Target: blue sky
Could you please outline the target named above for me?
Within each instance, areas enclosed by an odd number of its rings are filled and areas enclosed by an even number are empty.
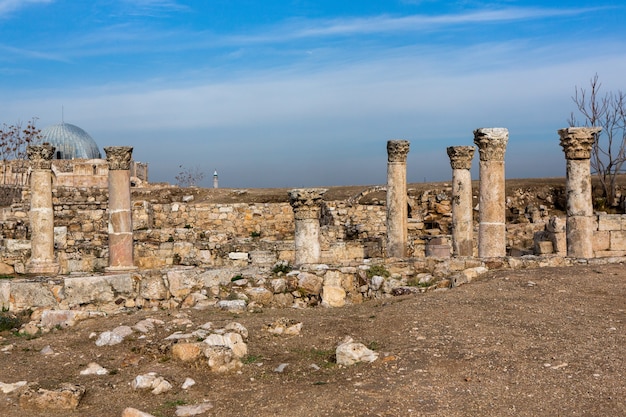
[[[62,118],[85,129],[100,146],[133,145],[135,160],[149,163],[151,180],[172,182],[182,166],[201,169],[207,176],[202,185],[209,186],[214,168],[220,173],[220,186],[240,188],[383,184],[386,180],[386,142],[390,139],[407,139],[412,143],[407,162],[408,182],[445,181],[452,175],[445,147],[473,144],[473,130],[480,127],[507,127],[510,135],[506,156],[506,175],[512,178],[565,175],[565,161],[556,130],[567,126],[575,86],[586,86],[596,72],[605,90],[626,90],[626,5],[621,1],[567,1],[307,0],[217,0],[203,1],[149,0],[66,1],[58,0],[0,0],[0,123],[10,124],[36,117],[40,128],[60,122]],[[477,157],[472,172],[477,179]]]

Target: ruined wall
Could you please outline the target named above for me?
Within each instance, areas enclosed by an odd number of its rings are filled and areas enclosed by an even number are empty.
[[[252,261],[269,263],[281,260],[294,262],[294,214],[288,202],[255,203],[251,202],[216,203],[197,201],[192,193],[160,194],[158,188],[133,189],[132,211],[135,246],[135,264],[146,269],[172,265],[191,265],[216,267],[245,265]],[[107,188],[58,186],[53,189],[55,221],[55,247],[62,273],[103,270],[108,260],[108,192]],[[321,262],[331,264],[384,256],[385,216],[384,198],[360,198],[325,201],[321,213]],[[450,229],[451,219],[450,186],[444,184],[424,191],[409,191],[409,248],[408,256],[419,258],[427,256],[445,257],[450,255]],[[557,195],[543,191],[538,201],[535,190],[521,190],[506,198],[510,222],[507,226],[507,246],[518,255],[533,253],[533,235],[543,229],[549,217],[554,211],[549,202],[559,199]],[[28,256],[30,235],[28,216],[30,194],[28,189],[23,189],[21,201],[0,209],[0,261],[12,266],[20,273]]]

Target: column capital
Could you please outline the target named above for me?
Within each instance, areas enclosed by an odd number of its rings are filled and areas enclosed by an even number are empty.
[[[293,208],[296,219],[314,219],[318,218],[321,207],[322,198],[327,189],[317,188],[305,188],[303,189],[294,189],[289,192],[289,196],[290,204]]]
[[[104,148],[106,155],[106,159],[109,166],[109,170],[130,170],[130,163],[132,155],[133,147],[129,146],[111,146]]]
[[[387,144],[388,162],[406,162],[407,156],[410,146],[410,142],[407,140],[388,140]]]
[[[568,127],[557,131],[560,137],[560,144],[565,154],[566,159],[571,160],[575,160],[590,159],[591,155],[591,151],[596,139],[596,135],[603,129],[600,127]]]
[[[31,145],[27,146],[27,152],[28,158],[31,162],[32,169],[47,170],[51,169],[51,162],[53,158],[56,148],[48,143],[45,143],[41,145]]]
[[[508,140],[508,129],[504,128],[481,128],[474,130],[474,143],[478,146],[481,161],[504,161],[504,156]]]
[[[447,153],[450,159],[450,162],[452,169],[471,169],[472,162],[474,155],[475,150],[474,146],[452,146],[447,148]]]

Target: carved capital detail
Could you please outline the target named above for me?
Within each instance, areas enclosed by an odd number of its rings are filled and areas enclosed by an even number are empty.
[[[48,143],[45,143],[41,145],[31,145],[27,146],[27,152],[28,158],[31,162],[32,169],[51,170],[51,162],[53,158],[56,148]]]
[[[474,130],[474,143],[478,146],[481,161],[504,161],[504,157],[509,136],[508,129],[504,128],[481,128]]]
[[[406,162],[406,161],[410,146],[410,142],[407,140],[388,140],[387,144],[388,162]]]
[[[133,147],[127,146],[112,146],[110,147],[106,147],[104,148],[106,155],[107,162],[109,166],[109,170],[129,170],[132,156]]]
[[[570,127],[558,130],[560,138],[560,144],[565,154],[566,159],[571,160],[575,160],[590,159],[593,146],[596,140],[596,135],[603,129],[600,127]]]
[[[289,196],[290,204],[294,211],[295,219],[299,220],[304,219],[318,219],[320,213],[323,194],[327,191],[327,189],[315,188],[306,188],[304,189],[294,189],[289,192]]]
[[[450,162],[452,169],[471,169],[472,161],[474,156],[475,148],[472,146],[453,146],[447,148],[447,153],[450,159]]]

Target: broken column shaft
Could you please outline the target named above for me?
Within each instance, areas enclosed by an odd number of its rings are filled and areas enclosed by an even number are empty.
[[[506,256],[506,227],[505,222],[506,218],[505,193],[505,166],[504,157],[508,140],[508,130],[504,128],[482,128],[474,130],[474,143],[478,146],[480,157],[479,174],[480,178],[479,195],[479,222],[478,255],[482,258]]]
[[[447,148],[447,152],[450,159],[452,170],[452,228],[453,254],[456,256],[473,256],[473,217],[472,212],[473,208],[471,175],[470,171],[475,150],[473,146],[455,146]]]
[[[327,189],[309,188],[307,189],[294,189],[289,192],[290,202],[294,212],[295,228],[295,265],[319,263],[321,254],[320,239],[319,240],[320,228],[320,218],[322,198]]]
[[[131,203],[130,186],[130,165],[133,148],[128,146],[121,146],[117,147],[105,147],[106,157],[109,169],[108,174],[109,188],[109,221],[108,225],[109,253],[109,264],[106,271],[120,271],[136,269],[133,260],[133,237]]]
[[[387,240],[386,243],[386,253],[387,257],[392,257],[401,258],[406,256],[408,236],[408,220],[407,183],[406,176],[407,166],[406,162],[410,146],[410,142],[406,140],[388,140],[387,145],[388,160],[387,169],[386,217]]]
[[[25,268],[27,273],[52,275],[59,272],[59,265],[54,258],[54,216],[52,198],[52,180],[51,161],[56,148],[47,143],[41,145],[32,145],[27,147],[27,152],[31,165],[32,171],[30,175],[31,205],[29,213],[31,233],[31,256]]]
[[[558,130],[560,138],[560,144],[565,154],[566,162],[566,185],[567,207],[566,235],[567,247],[567,256],[581,258],[589,258],[593,257],[592,239],[593,235],[593,211],[590,163],[591,151],[596,139],[596,135],[601,131],[601,127],[570,127]]]

